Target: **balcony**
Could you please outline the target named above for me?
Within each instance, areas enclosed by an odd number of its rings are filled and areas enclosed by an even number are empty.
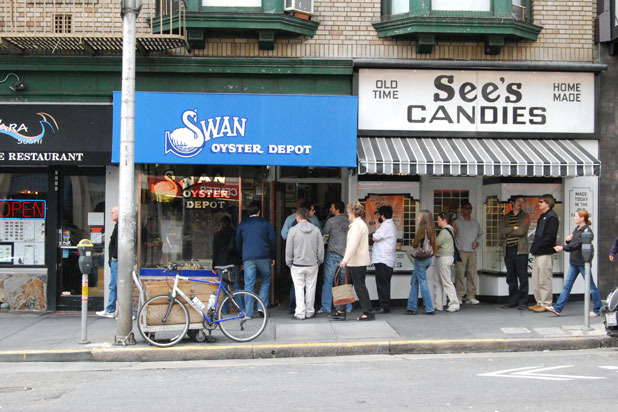
[[[123,33],[120,0],[0,0],[0,54],[55,55],[117,55],[122,53]],[[172,0],[143,0],[142,8],[137,18],[136,31],[136,51],[142,55],[180,48],[188,49],[184,1]]]

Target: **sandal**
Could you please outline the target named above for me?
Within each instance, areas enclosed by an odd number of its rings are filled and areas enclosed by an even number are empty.
[[[331,320],[340,321],[345,321],[346,319],[346,315],[345,311],[334,311],[329,315],[329,319]]]
[[[545,307],[546,310],[553,313],[553,314],[557,316],[561,316],[560,313],[555,310],[553,306],[549,306]]]
[[[366,312],[360,317],[355,320],[360,321],[370,321],[375,320],[375,315]]]

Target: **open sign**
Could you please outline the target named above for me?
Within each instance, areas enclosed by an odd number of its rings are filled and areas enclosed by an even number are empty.
[[[44,200],[16,199],[0,199],[0,219],[45,219],[46,215],[46,206]]]

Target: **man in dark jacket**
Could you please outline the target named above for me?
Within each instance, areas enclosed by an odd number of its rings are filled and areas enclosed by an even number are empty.
[[[503,245],[504,259],[507,272],[506,279],[509,289],[509,301],[503,306],[506,308],[512,308],[516,307],[521,310],[526,309],[529,291],[528,280],[528,231],[530,224],[530,216],[523,209],[525,202],[524,196],[514,196],[511,202],[512,206],[512,210],[508,213],[502,216],[500,224],[500,234],[503,241]]]
[[[555,250],[559,221],[557,214],[553,210],[556,201],[551,194],[544,194],[539,201],[539,209],[542,213],[538,219],[533,243],[531,247],[530,252],[533,256],[532,279],[536,304],[527,308],[538,313],[546,311],[546,306],[552,306],[553,255]]]
[[[253,292],[257,275],[261,277],[261,287],[258,295],[266,307],[268,306],[271,278],[271,266],[275,264],[276,250],[276,241],[274,229],[269,221],[260,217],[261,209],[259,202],[254,201],[250,203],[248,208],[249,218],[241,223],[237,229],[236,238],[236,242],[237,250],[241,250],[244,269],[245,285],[244,289]],[[249,318],[253,316],[253,299],[249,297],[250,301],[245,301],[246,314]]]

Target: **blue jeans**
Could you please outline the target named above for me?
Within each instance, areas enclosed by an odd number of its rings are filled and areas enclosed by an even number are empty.
[[[415,311],[417,310],[418,302],[418,289],[420,284],[421,292],[425,307],[425,312],[429,313],[434,311],[431,295],[428,287],[426,273],[429,266],[431,265],[433,258],[428,258],[423,260],[419,259],[414,259],[414,267],[410,282],[411,286],[410,292],[407,305],[407,309]]]
[[[116,312],[117,288],[117,273],[118,263],[117,259],[112,258],[110,261],[110,271],[111,273],[109,285],[109,289],[108,304],[105,309],[106,312],[111,313]]]
[[[257,259],[255,260],[248,260],[243,262],[244,266],[245,284],[245,290],[252,292],[254,292],[255,284],[257,275],[259,275],[261,279],[261,287],[258,295],[266,307],[268,307],[268,300],[270,292],[271,274],[271,259]],[[247,297],[245,301],[245,312],[247,316],[252,317],[253,315],[253,298]]]
[[[343,257],[335,253],[327,252],[324,262],[324,281],[322,289],[321,302],[321,310],[325,312],[332,312],[333,303],[332,288],[334,284],[334,279],[340,263]],[[340,272],[338,281],[340,285],[344,283],[345,276],[343,268]],[[352,304],[346,304],[346,311],[348,313],[352,311]],[[347,282],[351,282],[349,278]]]
[[[585,281],[585,266],[578,266],[570,265],[566,280],[562,291],[556,303],[553,307],[559,314],[561,312],[568,301],[574,283],[580,273]],[[591,275],[590,280],[590,293],[593,300],[593,312],[598,315],[600,314],[600,310],[602,306],[602,303],[599,291],[594,282]]]

